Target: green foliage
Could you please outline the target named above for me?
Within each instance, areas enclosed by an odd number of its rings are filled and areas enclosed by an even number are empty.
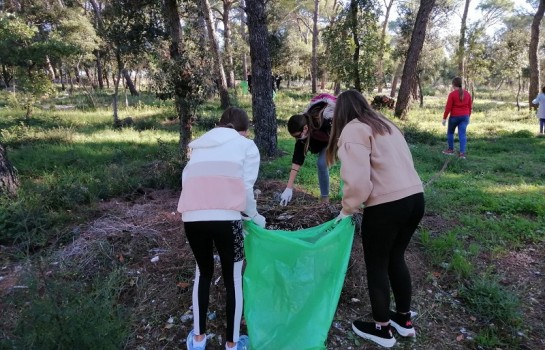
[[[471,286],[460,293],[477,318],[506,328],[482,327],[476,339],[477,344],[512,344],[512,337],[521,325],[515,311],[517,291],[509,291],[483,273],[483,257],[543,242],[545,238],[544,155],[540,150],[545,146],[545,138],[535,136],[538,127],[534,116],[529,116],[527,111],[518,111],[510,102],[508,93],[481,90],[481,98],[476,100],[468,131],[468,158],[464,160],[442,155],[441,151],[445,145],[445,130],[440,123],[445,96],[425,97],[425,108],[412,107],[407,123],[395,120],[404,133],[412,153],[415,166],[425,184],[426,214],[419,236],[425,255],[433,265],[442,268],[454,283],[453,289],[465,284]],[[21,111],[12,109],[5,99],[12,94],[0,94],[0,139],[9,149],[10,160],[19,171],[22,185],[17,199],[0,199],[0,244],[15,247],[21,256],[73,237],[71,225],[88,221],[96,203],[103,199],[118,197],[133,198],[145,187],[179,189],[180,162],[179,149],[179,121],[170,120],[175,113],[171,101],[159,102],[149,95],[129,98],[130,106],[121,112],[134,118],[135,124],[131,129],[111,130],[111,112],[99,106],[108,101],[108,92],[97,94],[98,106],[97,111],[79,110],[58,111],[40,106],[32,119],[25,120]],[[275,159],[262,159],[259,178],[287,182],[294,139],[287,133],[285,122],[294,113],[303,109],[311,97],[310,92],[285,89],[277,93],[278,145],[283,155]],[[296,180],[295,187],[315,197],[319,196],[314,155],[309,155]],[[194,131],[197,135],[213,126],[220,114],[217,101],[209,100],[197,107]],[[330,170],[331,201],[339,200],[339,169],[337,165]],[[52,95],[42,104],[73,104],[81,94],[61,99]],[[242,95],[238,101],[242,108],[251,111],[251,97]],[[495,320],[505,316],[505,326]],[[106,255],[96,260],[109,260]]]
[[[57,230],[54,225],[59,223],[47,209],[41,205],[40,197],[34,196],[26,196],[20,194],[20,198],[14,200],[6,198],[0,198],[0,239],[0,244],[13,246],[18,248],[21,252],[26,253],[42,248],[46,246],[51,237],[55,235]]]
[[[350,87],[355,87],[360,82],[361,91],[372,91],[375,85],[376,74],[376,66],[375,57],[380,47],[380,43],[377,22],[378,17],[377,10],[377,4],[373,1],[351,1],[337,17],[334,22],[325,29],[323,36],[326,52],[325,59],[333,80],[341,82]],[[355,55],[359,56],[358,61],[353,60]]]
[[[507,290],[501,285],[497,279],[489,276],[482,276],[472,280],[470,285],[462,288],[460,296],[467,304],[471,310],[484,319],[485,323],[494,323],[502,326],[511,327],[519,326],[521,321],[521,311],[519,299],[514,293]]]
[[[92,284],[75,281],[69,282],[59,278],[50,278],[43,276],[34,276],[29,282],[28,305],[24,306],[23,313],[14,332],[15,338],[12,342],[4,341],[4,345],[22,349],[118,349],[122,347],[124,341],[128,334],[129,319],[117,301],[124,276],[122,271],[114,271],[105,277],[97,277]]]

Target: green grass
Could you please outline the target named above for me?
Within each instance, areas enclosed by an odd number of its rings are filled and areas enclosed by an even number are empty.
[[[427,213],[439,217],[448,224],[442,232],[431,232],[423,226],[418,237],[433,265],[450,273],[454,278],[467,305],[484,319],[493,321],[503,318],[510,324],[499,324],[508,330],[506,335],[499,329],[485,328],[477,337],[476,342],[483,346],[498,346],[509,342],[510,333],[519,326],[516,291],[496,283],[481,272],[478,257],[543,242],[545,238],[545,138],[536,136],[538,126],[535,116],[527,110],[515,110],[513,96],[503,95],[497,98],[486,90],[476,101],[468,131],[468,159],[448,158],[440,153],[446,145],[445,129],[441,124],[444,95],[426,97],[424,108],[413,106],[406,121],[395,120],[405,134],[413,155],[415,166],[425,185]],[[87,97],[81,95],[63,96],[43,102],[30,120],[24,120],[24,112],[12,108],[5,93],[0,93],[0,139],[8,148],[8,157],[18,170],[22,186],[16,199],[0,198],[0,244],[16,247],[19,258],[72,238],[71,225],[85,222],[93,213],[93,206],[100,200],[129,194],[141,187],[178,189],[181,169],[178,157],[179,124],[171,119],[175,114],[172,101],[159,101],[148,95],[129,97],[129,108],[120,107],[120,118],[130,116],[136,121],[133,127],[120,130],[112,129],[111,98],[108,93],[96,94],[97,108],[91,108]],[[294,141],[286,131],[286,122],[291,115],[302,110],[310,97],[310,93],[283,89],[275,97],[278,131],[278,147],[283,155],[275,159],[263,159],[259,178],[287,182]],[[199,107],[193,134],[197,136],[214,126],[221,113],[218,101],[211,100]],[[309,155],[296,180],[296,187],[315,196],[319,195],[315,155]],[[332,199],[339,200],[339,169],[337,164],[330,170]],[[251,114],[251,100],[249,96],[237,95],[235,102]],[[76,106],[70,110],[56,110],[50,106],[63,104]],[[386,116],[393,119],[391,111],[385,111]],[[501,302],[503,308],[493,308]]]

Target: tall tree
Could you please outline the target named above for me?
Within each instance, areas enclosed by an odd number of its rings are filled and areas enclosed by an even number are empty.
[[[220,95],[221,108],[225,109],[229,107],[231,103],[230,102],[229,93],[227,89],[227,84],[222,55],[219,48],[219,45],[215,36],[215,32],[212,13],[209,1],[207,0],[200,0],[202,10],[206,23],[209,42],[214,60],[217,83]]]
[[[314,0],[313,22],[312,39],[311,77],[311,90],[314,95],[317,91],[317,87],[318,65],[317,58],[318,36],[318,24],[319,4],[319,0]]]
[[[210,67],[212,63],[206,51],[202,49],[200,36],[190,35],[187,31],[195,32],[195,25],[199,22],[199,18],[184,12],[186,31],[181,26],[180,3],[176,0],[164,0],[163,17],[168,34],[170,58],[162,64],[162,73],[166,81],[166,90],[174,95],[176,111],[180,121],[180,139],[179,146],[181,162],[184,166],[188,159],[188,145],[192,137],[192,128],[195,117],[196,108],[202,103],[210,91],[211,83],[211,76]],[[196,3],[183,2],[187,6],[192,7],[185,12],[197,13]]]
[[[392,7],[394,3],[394,0],[383,0],[386,9],[384,21],[382,25],[382,29],[380,39],[380,45],[378,54],[377,65],[377,90],[380,94],[382,91],[384,80],[384,62],[383,62],[385,54],[386,45],[386,32],[388,25],[389,18]]]
[[[370,91],[375,87],[376,75],[377,53],[380,45],[377,22],[378,18],[374,1],[368,0],[351,0],[338,15],[335,21],[328,26],[323,34],[323,39],[327,53],[324,57],[333,80],[342,82],[360,91],[365,90]]]
[[[416,83],[417,65],[424,42],[428,20],[431,12],[435,4],[435,0],[421,0],[414,27],[409,48],[407,53],[397,101],[394,112],[395,116],[401,119],[406,119],[407,112],[409,107],[411,88]]]
[[[104,83],[103,80],[104,76],[102,59],[103,53],[100,48],[99,48],[94,51],[96,58],[97,79],[98,81],[98,87],[101,91],[104,87]],[[95,27],[97,28],[97,32],[103,33],[103,22],[101,14],[101,10],[99,5],[96,0],[89,0],[92,7],[95,18]]]
[[[266,0],[246,0],[246,9],[248,23],[252,80],[252,107],[255,129],[255,141],[261,153],[270,156],[275,156],[277,152],[277,127],[275,106],[273,101],[272,80],[271,62],[268,43],[269,35],[267,27]]]
[[[224,29],[223,34],[223,39],[225,56],[227,61],[227,72],[226,76],[227,80],[227,87],[233,88],[235,84],[234,63],[233,56],[231,38],[231,25],[230,12],[235,0],[222,0],[223,4],[222,20]]]
[[[0,143],[0,195],[5,195],[12,196],[16,195],[19,182],[17,175],[16,169],[11,164],[7,157],[7,153],[4,147],[4,145]]]
[[[465,49],[466,39],[465,39],[467,24],[466,25],[469,8],[470,2],[472,0],[465,0],[464,10],[461,21],[460,34],[458,46],[458,73],[460,77],[465,78],[465,71],[464,67],[465,61]]]
[[[529,48],[529,72],[530,76],[529,87],[529,105],[531,110],[532,104],[531,102],[539,92],[539,84],[540,72],[539,67],[538,52],[539,42],[540,28],[540,24],[545,12],[545,0],[540,0],[538,8],[533,18],[531,28],[531,32]]]

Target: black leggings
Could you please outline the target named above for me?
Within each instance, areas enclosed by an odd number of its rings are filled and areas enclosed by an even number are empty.
[[[397,311],[406,313],[410,311],[412,290],[410,273],[405,262],[404,254],[414,232],[423,217],[425,205],[423,193],[419,193],[399,200],[365,208],[362,223],[362,239],[370,299],[373,317],[376,322],[388,322],[390,306],[390,286],[393,292]]]
[[[214,245],[220,258],[223,281],[226,293],[226,318],[227,322],[226,341],[238,342],[243,301],[242,290],[242,279],[241,275],[243,255],[242,221],[237,221],[217,221],[185,222],[184,227],[187,238],[196,260],[197,267],[193,292],[193,306],[195,334],[204,334],[206,330],[206,324],[209,301],[209,293],[214,271]]]

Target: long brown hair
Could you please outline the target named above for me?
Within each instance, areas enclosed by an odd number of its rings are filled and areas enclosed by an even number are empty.
[[[464,90],[462,86],[462,78],[460,77],[455,77],[452,81],[452,85],[457,88],[458,88],[459,96],[460,101],[463,101],[464,97]]]
[[[337,142],[344,127],[351,121],[355,119],[370,126],[374,135],[383,135],[387,133],[391,134],[392,131],[391,124],[384,116],[372,109],[368,102],[358,90],[347,90],[339,95],[337,98],[332,127],[329,143],[326,152],[326,159],[328,166],[333,165],[337,158],[338,145]]]

